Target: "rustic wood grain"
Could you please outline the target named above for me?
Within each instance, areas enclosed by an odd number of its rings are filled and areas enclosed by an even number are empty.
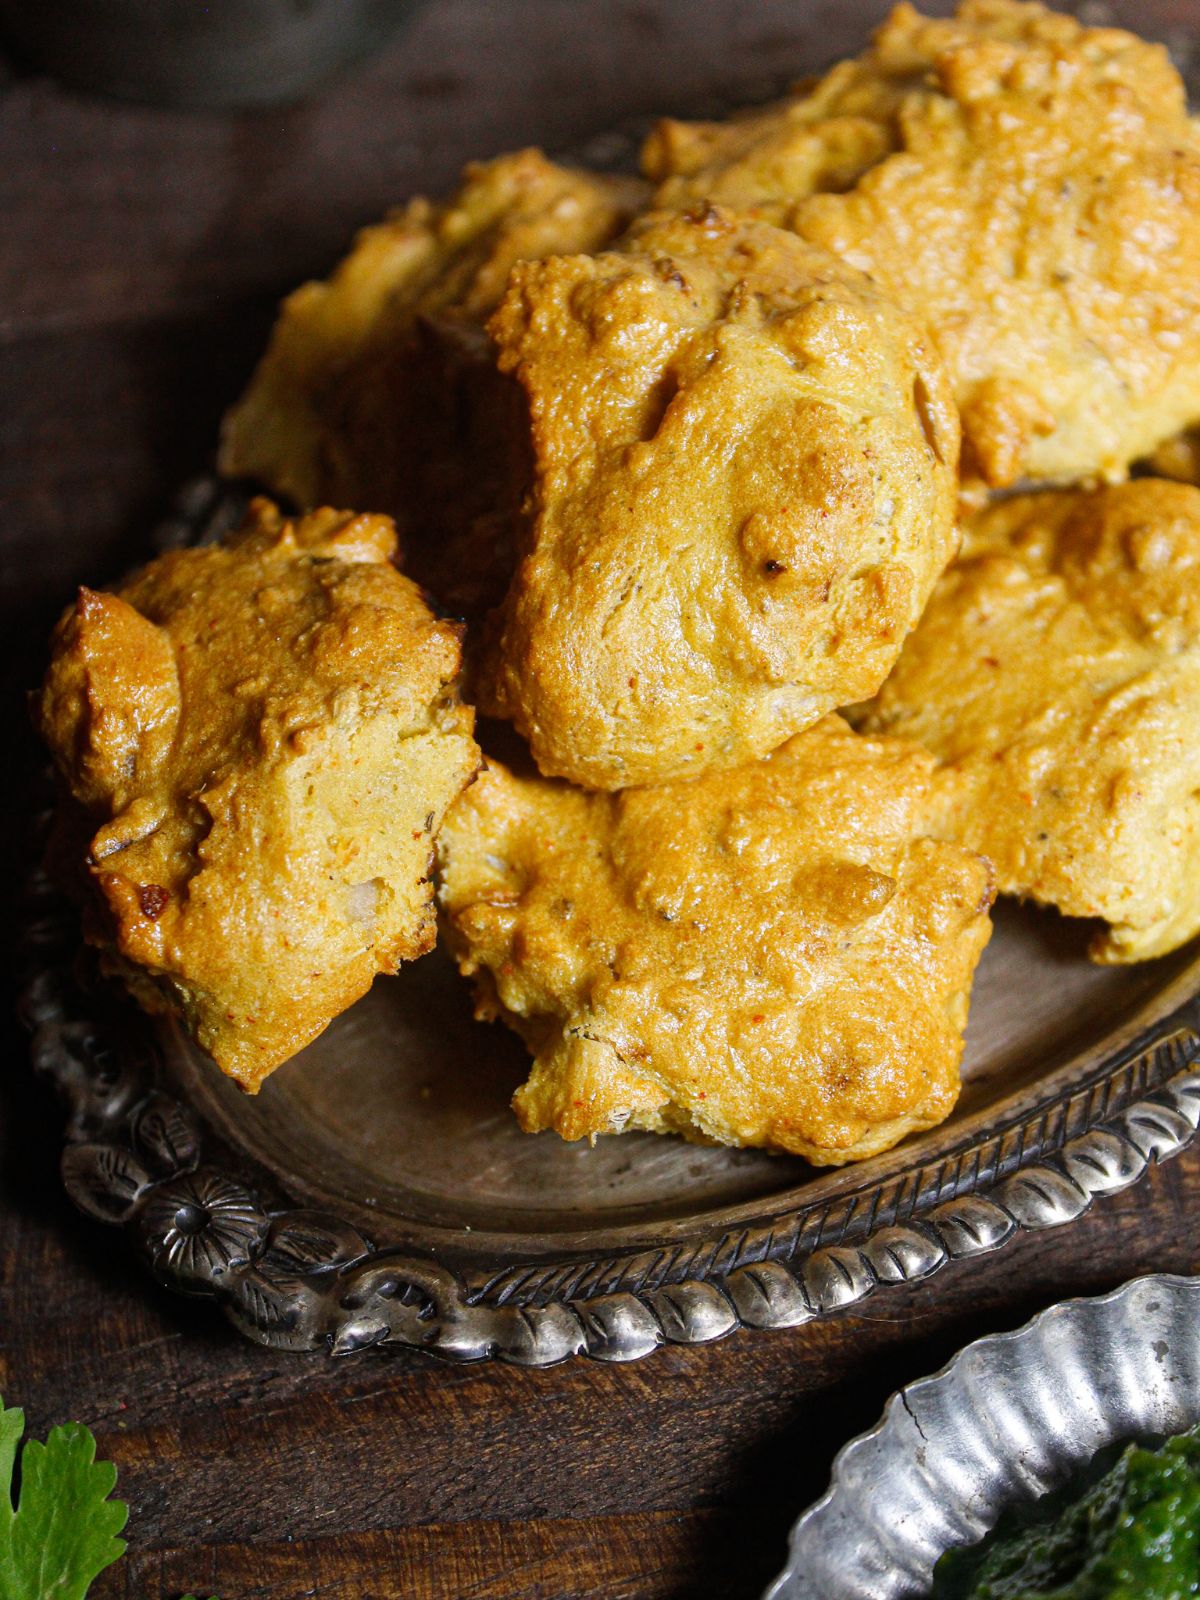
[[[666,1349],[628,1368],[576,1362],[548,1372],[442,1366],[415,1354],[373,1354],[340,1362],[261,1351],[238,1340],[210,1308],[174,1299],[147,1281],[114,1233],[73,1214],[57,1186],[57,1111],[26,1071],[24,1038],[8,1023],[0,1086],[0,1390],[25,1408],[35,1433],[68,1418],[87,1422],[118,1466],[130,1511],[131,1555],[95,1587],[96,1600],[201,1593],[225,1597],[548,1600],[754,1597],[782,1561],[789,1520],[824,1485],[836,1447],[874,1419],[891,1389],[939,1365],[968,1337],[1017,1324],[1064,1293],[1103,1291],[1144,1270],[1197,1270],[1200,1153],[1182,1156],[1068,1229],[1024,1238],[997,1256],[948,1269],[929,1284],[877,1293],[860,1312],[789,1333],[744,1335],[706,1349]],[[234,115],[171,113],[90,101],[40,81],[0,75],[0,610],[6,632],[2,880],[10,902],[26,862],[24,825],[37,766],[18,691],[35,680],[45,627],[79,580],[105,578],[136,557],[174,485],[207,463],[220,410],[247,373],[281,291],[334,259],[352,229],[419,188],[442,188],[464,159],[530,141],[556,148],[631,116],[759,89],[854,47],[884,5],[772,0],[435,0],[383,56],[299,108]],[[1200,27],[1198,0],[1130,0],[1115,10],[1151,33]]]

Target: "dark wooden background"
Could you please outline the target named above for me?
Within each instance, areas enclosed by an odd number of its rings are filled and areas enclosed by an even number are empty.
[[[155,1600],[190,1589],[223,1596],[544,1600],[754,1597],[782,1562],[789,1521],[824,1485],[837,1446],[874,1420],[890,1390],[939,1365],[967,1338],[1017,1324],[1064,1293],[1101,1291],[1145,1270],[1196,1270],[1200,1259],[1190,1221],[1200,1200],[1200,1153],[1183,1156],[1073,1225],[902,1291],[882,1291],[857,1312],[789,1333],[742,1335],[709,1349],[668,1349],[627,1368],[578,1361],[547,1372],[445,1366],[405,1353],[342,1360],[277,1355],[243,1344],[210,1309],[166,1296],[133,1267],[119,1236],[74,1214],[59,1192],[57,1111],[28,1075],[23,1037],[6,1020],[0,1187],[0,1391],[25,1408],[34,1433],[71,1418],[92,1426],[130,1504],[130,1556],[95,1587],[95,1596]],[[27,859],[26,820],[35,761],[21,695],[37,678],[45,631],[78,580],[103,581],[140,554],[175,485],[209,461],[218,415],[246,377],[281,292],[333,262],[354,228],[419,189],[444,189],[465,159],[532,142],[555,150],[637,113],[693,109],[714,95],[747,95],[855,48],[884,8],[877,0],[434,0],[376,61],[296,108],[240,114],[173,113],[90,100],[0,66],[0,598],[4,636],[4,885],[9,905]],[[1128,0],[1113,11],[1156,35],[1200,31],[1200,0]]]

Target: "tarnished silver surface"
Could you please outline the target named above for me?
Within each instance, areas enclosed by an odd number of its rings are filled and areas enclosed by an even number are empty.
[[[763,1600],[902,1600],[927,1594],[936,1560],[949,1548],[976,1543],[1005,1511],[1063,1486],[1104,1447],[1121,1441],[1178,1433],[1200,1421],[1200,1278],[1153,1276],[1135,1280],[1105,1297],[1061,1302],[1015,1332],[986,1337],[966,1347],[940,1372],[893,1395],[878,1425],[843,1448],[834,1463],[830,1489],[793,1527],[787,1565]]]

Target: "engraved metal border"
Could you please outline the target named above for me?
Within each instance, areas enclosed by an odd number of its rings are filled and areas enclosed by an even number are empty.
[[[774,1214],[734,1231],[604,1257],[532,1261],[480,1276],[477,1267],[377,1245],[346,1219],[294,1205],[215,1142],[195,1112],[164,1089],[154,1028],[80,950],[77,915],[39,873],[29,888],[23,926],[32,964],[21,995],[35,1069],[55,1086],[67,1113],[61,1175],[69,1195],[88,1215],[123,1227],[157,1279],[178,1291],[214,1298],[241,1332],[264,1345],[345,1353],[391,1342],[457,1360],[498,1359],[540,1367],[580,1354],[611,1361],[637,1360],[663,1343],[704,1343],[741,1328],[787,1328],[853,1305],[882,1285],[918,1281],[953,1261],[995,1250],[1020,1230],[1062,1226],[1188,1144],[1200,1124],[1200,1001],[1190,999],[1064,1095],[1060,1085],[975,1141],[836,1200]]]

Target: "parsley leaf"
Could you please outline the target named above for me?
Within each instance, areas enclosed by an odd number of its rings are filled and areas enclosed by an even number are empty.
[[[25,1425],[21,1409],[4,1407],[0,1399],[0,1594],[7,1600],[83,1600],[92,1579],[124,1553],[125,1542],[115,1537],[125,1525],[128,1509],[124,1502],[108,1500],[118,1476],[112,1462],[95,1462],[95,1439],[89,1430],[78,1423],[53,1428],[45,1444],[29,1440],[22,1451],[20,1500],[14,1510],[12,1488],[17,1448]]]

